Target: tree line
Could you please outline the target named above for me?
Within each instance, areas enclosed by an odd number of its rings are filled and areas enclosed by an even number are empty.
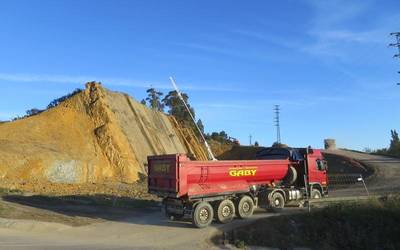
[[[392,130],[391,131],[391,139],[390,144],[388,148],[386,148],[375,150],[373,151],[367,148],[367,149],[364,150],[369,153],[373,153],[386,155],[400,157],[400,140],[398,132],[394,129]]]
[[[193,128],[196,132],[195,124],[191,118],[189,113],[182,101],[175,90],[168,92],[168,94],[164,96],[163,92],[158,91],[154,88],[150,88],[146,90],[147,96],[146,98],[141,100],[141,104],[147,106],[153,110],[161,112],[165,112],[166,108],[168,114],[174,116],[179,123],[186,127]],[[189,97],[186,93],[181,93],[181,95],[188,107],[194,118],[195,116],[195,112],[194,108],[190,105],[188,101]],[[196,122],[202,133],[204,133],[204,126],[200,118]]]
[[[141,104],[147,106],[153,110],[163,112],[167,109],[167,113],[173,116],[185,127],[191,128],[197,133],[199,133],[188,111],[182,101],[179,97],[177,91],[169,91],[167,95],[164,96],[163,92],[158,91],[154,88],[150,88],[146,90],[147,97],[141,100]],[[197,119],[196,123],[199,128],[201,132],[207,140],[211,139],[223,143],[234,143],[239,144],[238,140],[229,136],[225,131],[206,133],[204,131],[204,125],[201,119]],[[196,113],[193,107],[189,103],[189,96],[185,93],[181,93],[182,96],[194,118],[195,118]]]

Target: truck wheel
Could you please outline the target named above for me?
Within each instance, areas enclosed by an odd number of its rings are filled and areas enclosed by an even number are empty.
[[[211,224],[214,215],[212,206],[207,202],[200,202],[200,203],[196,205],[192,216],[192,224],[199,228],[203,228],[206,227]]]
[[[322,197],[321,192],[317,189],[312,189],[311,194],[311,199],[321,199]]]
[[[222,200],[218,205],[216,217],[219,223],[227,223],[233,220],[235,213],[235,208],[234,204],[231,200],[225,199],[227,200]]]
[[[278,192],[275,192],[272,196],[270,202],[270,206],[274,211],[278,211],[284,208],[285,202],[284,198],[282,194]]]
[[[253,200],[250,196],[244,195],[246,196],[241,197],[236,207],[236,213],[239,218],[244,219],[251,217],[254,211],[254,204]]]

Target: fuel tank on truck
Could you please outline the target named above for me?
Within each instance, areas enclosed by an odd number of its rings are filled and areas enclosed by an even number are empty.
[[[280,183],[286,177],[291,162],[287,159],[266,160],[208,161],[192,161],[184,154],[153,156],[148,157],[149,171],[149,191],[153,193],[177,197],[189,196],[188,197],[220,195],[229,193],[248,192],[251,185],[260,184],[264,184],[271,185]]]

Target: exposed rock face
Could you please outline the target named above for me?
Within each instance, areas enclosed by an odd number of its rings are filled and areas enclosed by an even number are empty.
[[[133,182],[137,180],[140,173],[146,174],[146,161],[147,155],[177,153],[188,153],[200,160],[205,160],[207,155],[204,147],[194,135],[193,131],[183,128],[172,118],[162,113],[151,110],[134,100],[126,94],[114,92],[104,89],[99,83],[86,83],[86,89],[63,102],[56,107],[34,116],[15,121],[0,124],[0,181],[12,181],[16,183],[70,183]]]

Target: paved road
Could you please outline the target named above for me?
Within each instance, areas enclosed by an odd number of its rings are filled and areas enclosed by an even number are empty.
[[[209,240],[215,233],[244,225],[258,219],[278,215],[273,213],[267,213],[260,209],[255,214],[253,218],[249,220],[236,220],[229,224],[223,225],[214,223],[211,227],[203,229],[193,228],[189,222],[177,222],[169,221],[162,216],[161,212],[151,212],[140,214],[134,217],[129,218],[122,222],[107,222],[94,224],[86,226],[55,229],[53,225],[50,231],[43,229],[39,232],[28,229],[23,231],[19,231],[11,229],[0,229],[0,249],[71,249],[212,249],[219,248],[212,244]],[[285,211],[284,213],[290,213],[302,211],[298,209],[294,208]]]

